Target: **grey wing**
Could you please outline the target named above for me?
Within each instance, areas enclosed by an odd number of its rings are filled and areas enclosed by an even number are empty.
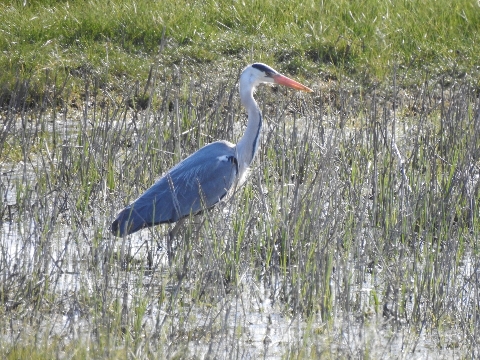
[[[211,207],[220,201],[234,185],[238,175],[238,164],[233,146],[225,142],[216,142],[206,146],[190,156],[173,168],[142,195],[120,213],[112,225],[112,233],[120,236],[127,235],[146,227],[162,223],[175,222],[186,216],[196,213],[203,209]]]

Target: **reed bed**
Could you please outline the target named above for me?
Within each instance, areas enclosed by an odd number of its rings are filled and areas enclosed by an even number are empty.
[[[190,68],[174,67],[159,71],[152,67],[152,75],[146,83],[124,83],[121,93],[113,93],[93,75],[84,77],[84,102],[77,108],[56,103],[57,96],[68,98],[68,85],[58,94],[54,76],[46,82],[42,106],[27,107],[24,86],[1,114],[0,150],[2,172],[0,210],[2,230],[0,234],[0,347],[5,358],[255,358],[424,358],[477,358],[478,352],[479,257],[479,106],[478,91],[467,78],[425,77],[422,86],[404,85],[408,71],[368,88],[345,77],[331,83],[313,82],[314,95],[296,94],[282,88],[263,87],[256,93],[266,121],[260,152],[248,181],[229,202],[189,220],[177,237],[173,262],[166,260],[165,242],[169,226],[158,226],[120,240],[110,235],[109,226],[118,211],[152,184],[159,175],[203,145],[217,139],[238,140],[247,120],[238,100],[236,82],[239,69],[221,71],[222,78],[191,74]]]

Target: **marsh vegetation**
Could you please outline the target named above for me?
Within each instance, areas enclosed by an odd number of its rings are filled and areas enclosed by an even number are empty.
[[[161,54],[141,54],[150,61],[138,75],[112,75],[113,63],[87,62],[93,70],[79,72],[49,68],[32,74],[43,74],[33,82],[18,71],[2,98],[0,141],[0,349],[7,358],[257,358],[475,358],[479,356],[479,246],[480,106],[477,69],[465,49],[461,62],[440,48],[429,64],[409,63],[397,52],[367,66],[362,56],[348,57],[335,50],[345,64],[357,64],[366,71],[357,73],[332,61],[322,69],[324,58],[305,61],[305,48],[296,49],[296,57],[275,58],[275,53],[249,46],[207,61],[174,61],[169,42],[178,41],[167,25]],[[175,258],[169,265],[164,247],[169,226],[158,226],[119,240],[108,229],[117,212],[151,185],[162,173],[203,145],[218,139],[238,140],[247,120],[238,100],[236,84],[242,65],[258,53],[290,75],[296,74],[316,92],[312,95],[295,93],[281,88],[261,87],[256,96],[266,120],[260,150],[249,180],[230,201],[189,221],[177,237]],[[76,3],[56,2],[46,6],[32,1],[26,11],[74,11]],[[249,32],[241,13],[227,24],[226,37]],[[470,2],[465,2],[464,17],[450,19],[449,24],[474,19]],[[185,41],[175,51],[183,58],[196,42]],[[444,54],[453,65],[435,68]],[[89,48],[99,62],[103,55]],[[112,31],[108,44],[117,44]],[[362,17],[352,12],[356,25]],[[272,43],[288,40],[273,37]],[[329,48],[321,41],[317,49]],[[128,45],[128,32],[122,33]]]

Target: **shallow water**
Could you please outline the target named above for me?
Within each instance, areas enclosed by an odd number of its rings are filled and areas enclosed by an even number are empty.
[[[39,195],[34,191],[26,193],[25,188],[33,189],[48,173],[48,166],[34,158],[25,163],[0,165],[2,179],[0,187],[4,212],[0,229],[0,274],[6,311],[2,320],[5,345],[40,334],[60,339],[65,349],[75,340],[81,339],[87,346],[104,345],[102,336],[112,336],[111,349],[119,348],[142,357],[148,349],[158,357],[225,358],[278,358],[301,357],[428,359],[464,357],[477,354],[466,335],[473,333],[461,326],[471,326],[478,300],[478,264],[474,252],[466,251],[450,270],[453,276],[436,279],[422,279],[422,273],[442,275],[442,270],[436,272],[423,268],[429,248],[419,241],[411,249],[399,242],[389,246],[397,247],[390,253],[376,248],[383,256],[367,271],[372,255],[367,251],[369,246],[384,246],[383,238],[362,222],[372,207],[369,199],[363,208],[364,214],[356,214],[362,227],[345,258],[340,250],[342,245],[330,243],[334,268],[328,282],[332,293],[333,310],[322,320],[318,304],[311,305],[318,313],[307,315],[288,303],[300,297],[298,289],[282,292],[278,290],[290,286],[286,280],[292,268],[276,269],[268,274],[262,268],[265,264],[237,262],[239,279],[227,280],[220,265],[226,252],[249,253],[249,247],[232,250],[232,216],[227,208],[204,216],[211,222],[202,228],[201,237],[191,235],[191,240],[177,243],[177,256],[171,265],[165,250],[170,225],[143,230],[124,239],[112,237],[108,229],[114,215],[123,205],[123,197],[104,186],[102,195],[96,194],[86,210],[75,202],[84,189],[70,196],[64,208],[49,200],[61,192],[67,193],[70,189],[61,183]],[[356,141],[356,129],[339,131],[334,128],[323,132],[329,139],[326,143],[313,139],[322,156],[332,155],[332,175],[339,171],[338,154],[327,149],[347,137],[345,144]],[[415,296],[422,297],[424,291],[438,291],[450,303],[439,309],[464,316],[461,322],[440,313],[441,324],[431,324],[437,316],[431,296],[424,296],[418,305],[422,319],[413,319]],[[56,121],[57,130],[63,140],[101,124],[93,125],[80,116],[78,122]],[[331,211],[347,211],[335,207],[339,198],[321,199],[319,216],[326,219]],[[478,181],[478,169],[472,171],[465,188],[473,202],[475,185]],[[254,194],[258,203],[269,195],[258,180]],[[272,202],[258,208],[268,213],[274,205],[279,209],[290,204],[277,197],[278,204]],[[416,129],[398,130],[397,143],[406,142]],[[263,223],[249,235],[253,240],[248,245],[253,246]],[[402,251],[414,253],[403,257],[406,263],[397,263],[396,258]],[[369,198],[372,189],[364,187],[358,197]],[[396,152],[391,166],[398,171],[400,158]],[[241,133],[242,122],[236,122],[232,132]],[[271,121],[272,129],[265,129],[272,138],[276,121]],[[71,149],[76,147],[74,140],[61,147]],[[336,241],[342,242],[344,222]],[[253,175],[261,179],[263,175],[260,167]],[[400,147],[401,156],[406,156],[408,147]],[[281,298],[289,291],[295,293],[289,299]],[[283,187],[294,189],[296,184],[288,182]],[[95,165],[100,169],[107,166],[99,160]],[[45,160],[49,158],[48,149],[42,149]],[[47,131],[53,131],[53,123],[47,122]],[[392,140],[387,130],[384,135],[387,142]],[[33,130],[39,125],[32,122],[28,124]],[[296,136],[301,137],[304,129],[300,127]],[[23,196],[35,201],[23,202]],[[414,288],[426,283],[425,289]],[[34,204],[36,208],[19,207]],[[416,271],[410,271],[415,261]],[[402,277],[406,272],[411,278]]]
[[[373,276],[367,274],[361,286],[352,286],[351,295],[359,297],[361,306],[368,315],[362,320],[354,319],[351,314],[336,313],[330,325],[318,321],[304,321],[300,315],[287,316],[273,289],[281,287],[281,283],[265,285],[265,278],[255,280],[246,269],[236,288],[213,305],[211,313],[202,305],[188,304],[188,322],[179,327],[180,332],[173,331],[175,344],[170,344],[169,354],[187,353],[198,358],[227,358],[233,354],[243,359],[257,358],[276,359],[304,348],[345,356],[367,352],[376,358],[420,359],[437,358],[456,358],[456,348],[439,348],[437,344],[437,334],[425,330],[418,334],[412,333],[407,324],[398,324],[377,314],[371,306],[371,291],[381,292],[380,272]],[[42,320],[39,329],[48,329],[51,335],[60,336],[67,342],[74,339],[87,339],[92,327],[88,310],[82,306],[78,295],[96,296],[95,276],[89,273],[86,257],[91,256],[88,250],[81,244],[69,245],[64,242],[71,230],[65,227],[58,229],[51,239],[48,252],[51,256],[44,271],[48,270],[58,304],[62,304],[57,311]],[[24,221],[21,229],[15,223],[3,222],[0,233],[0,251],[2,255],[2,276],[13,275],[20,268],[25,273],[36,268],[37,254],[39,244],[26,234]],[[153,275],[149,270],[141,277],[144,285],[159,281],[167,286],[167,292],[175,292],[175,282],[171,282],[168,260],[161,242],[153,251],[155,269]],[[130,237],[125,241],[119,240],[110,244],[118,254],[130,253],[130,261],[144,263],[147,253],[148,229]],[[153,332],[159,320],[175,325],[176,321],[168,307],[159,307],[155,305],[153,293],[146,289],[150,305],[142,320],[145,333]],[[122,294],[121,287],[128,283],[129,290],[123,298],[124,306],[130,307],[136,301],[139,273],[123,272],[119,263],[116,270],[120,287],[111,294]],[[440,336],[451,338],[450,345],[460,341],[455,333],[446,332]],[[472,264],[467,261],[465,265],[465,276],[473,276]],[[15,300],[28,306],[28,299],[12,299],[9,303],[13,306]],[[337,271],[331,281],[337,281],[341,274]],[[18,331],[25,325],[20,321]],[[173,284],[172,288],[168,291],[168,284]],[[34,230],[32,221],[30,231]]]

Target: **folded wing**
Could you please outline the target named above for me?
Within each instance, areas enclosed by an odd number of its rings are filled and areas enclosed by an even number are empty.
[[[143,228],[163,223],[175,222],[189,215],[211,207],[220,201],[234,185],[238,175],[238,163],[236,158],[234,145],[224,141],[220,141],[207,145],[187,158],[170,170],[151,187],[130,205],[123,209],[112,224],[113,235],[122,236],[133,233]]]

